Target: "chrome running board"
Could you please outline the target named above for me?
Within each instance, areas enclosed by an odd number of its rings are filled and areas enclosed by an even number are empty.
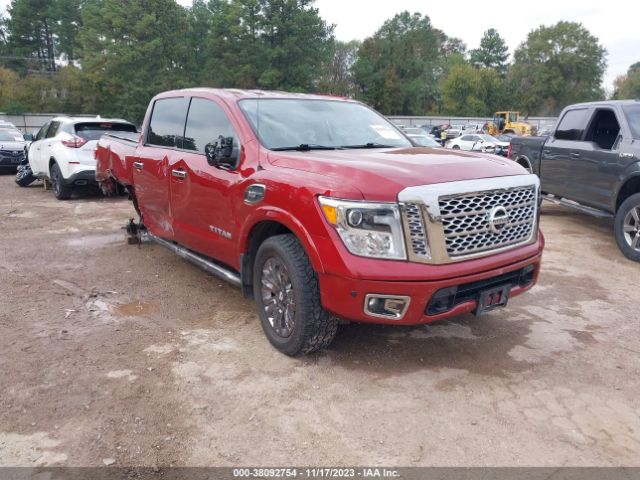
[[[156,236],[147,231],[142,236],[163,246],[211,274],[237,287],[241,287],[241,280],[239,275],[232,271],[226,268],[221,266],[208,258],[200,255],[184,247]]]
[[[559,197],[549,194],[543,193],[542,195],[543,199],[548,201],[554,204],[564,206],[598,218],[610,218],[614,216],[611,213],[601,210],[583,205],[576,202]]]

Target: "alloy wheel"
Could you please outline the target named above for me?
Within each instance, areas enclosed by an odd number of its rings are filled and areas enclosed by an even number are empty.
[[[633,207],[631,209],[626,215],[623,222],[623,231],[624,237],[629,246],[640,253],[640,204],[639,206]]]
[[[267,319],[274,332],[281,337],[286,338],[290,336],[295,325],[295,299],[293,287],[287,268],[281,260],[275,257],[270,257],[265,262],[262,268],[261,285],[262,302]]]

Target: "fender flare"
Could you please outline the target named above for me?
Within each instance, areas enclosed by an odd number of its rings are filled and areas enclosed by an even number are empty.
[[[249,241],[251,233],[254,227],[261,222],[267,221],[279,223],[288,229],[298,238],[306,252],[315,271],[323,274],[325,270],[320,255],[312,238],[308,231],[300,221],[288,211],[277,207],[270,206],[255,209],[242,225],[239,236],[240,242],[239,254],[245,255],[249,248]]]
[[[525,168],[530,172],[528,173],[535,173],[533,170],[533,165],[532,163],[527,156],[523,155],[517,157],[514,161],[519,164]],[[523,165],[523,160],[525,164],[527,165]]]

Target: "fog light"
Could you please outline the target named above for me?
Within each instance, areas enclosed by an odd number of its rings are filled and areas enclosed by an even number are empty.
[[[399,320],[403,318],[410,304],[410,297],[406,296],[387,295],[377,294],[367,294],[365,297],[365,304],[364,311],[366,314],[374,317],[383,318],[394,320]]]

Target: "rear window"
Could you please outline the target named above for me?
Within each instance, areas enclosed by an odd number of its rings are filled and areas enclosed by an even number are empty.
[[[75,125],[75,134],[88,141],[97,140],[105,133],[122,132],[136,133],[136,128],[134,125],[126,123],[110,122],[88,122],[84,123],[79,123]]]
[[[163,147],[182,147],[182,138],[184,133],[188,102],[188,98],[180,97],[174,98],[165,98],[156,100],[154,104],[147,135],[147,143],[151,145]]]
[[[586,123],[588,109],[577,109],[567,111],[560,122],[556,130],[555,137],[556,139],[565,140],[580,140],[582,136]]]

